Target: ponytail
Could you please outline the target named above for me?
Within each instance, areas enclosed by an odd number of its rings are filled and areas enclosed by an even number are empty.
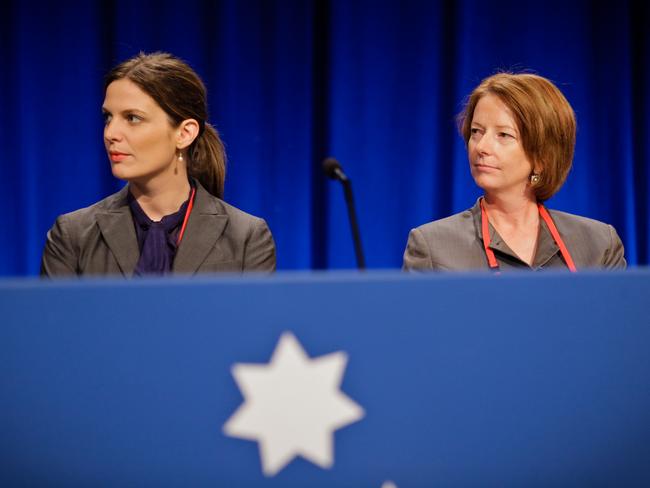
[[[206,190],[213,195],[219,198],[223,198],[226,167],[226,157],[225,148],[215,128],[206,122],[202,134],[198,136],[189,149],[189,158],[188,171],[189,175],[197,179]]]

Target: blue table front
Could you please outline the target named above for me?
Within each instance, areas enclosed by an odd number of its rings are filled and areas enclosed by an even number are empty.
[[[280,274],[276,276],[123,281],[93,280],[52,282],[8,281],[0,283],[0,482],[2,486],[363,486],[371,487],[460,486],[650,486],[650,271],[614,273],[489,275],[405,275],[400,273]],[[289,333],[312,359],[343,350],[347,358],[339,390],[362,410],[364,416],[333,431],[332,465],[325,468],[302,456],[292,457],[274,474],[264,473],[258,442],[225,435],[224,425],[245,400],[232,372],[234,364],[268,365],[283,333]]]

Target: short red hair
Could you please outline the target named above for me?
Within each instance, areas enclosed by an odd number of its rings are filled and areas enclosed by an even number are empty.
[[[533,165],[540,168],[538,182],[532,186],[536,197],[540,201],[547,200],[559,190],[565,181],[572,164],[576,137],[576,119],[572,107],[558,88],[549,79],[533,74],[498,73],[485,79],[473,90],[463,111],[458,118],[460,131],[467,145],[471,135],[471,125],[475,108],[479,100],[487,94],[495,95],[509,108],[512,113],[521,137],[523,149]]]

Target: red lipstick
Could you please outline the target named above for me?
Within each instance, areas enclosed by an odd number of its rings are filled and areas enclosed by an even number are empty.
[[[125,153],[115,152],[111,151],[110,153],[109,151],[109,157],[112,162],[120,162],[122,161],[129,156],[129,155]]]

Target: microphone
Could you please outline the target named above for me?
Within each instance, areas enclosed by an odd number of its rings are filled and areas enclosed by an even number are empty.
[[[361,238],[354,205],[351,181],[343,171],[342,166],[335,158],[329,157],[323,161],[323,171],[330,179],[338,180],[342,183],[345,197],[354,245],[357,264],[357,268],[360,270],[365,270],[365,260],[361,243]]]
[[[328,177],[332,179],[341,181],[343,183],[349,181],[347,177],[343,171],[341,166],[339,162],[335,159],[331,157],[327,157],[323,162],[323,169],[325,173]]]

